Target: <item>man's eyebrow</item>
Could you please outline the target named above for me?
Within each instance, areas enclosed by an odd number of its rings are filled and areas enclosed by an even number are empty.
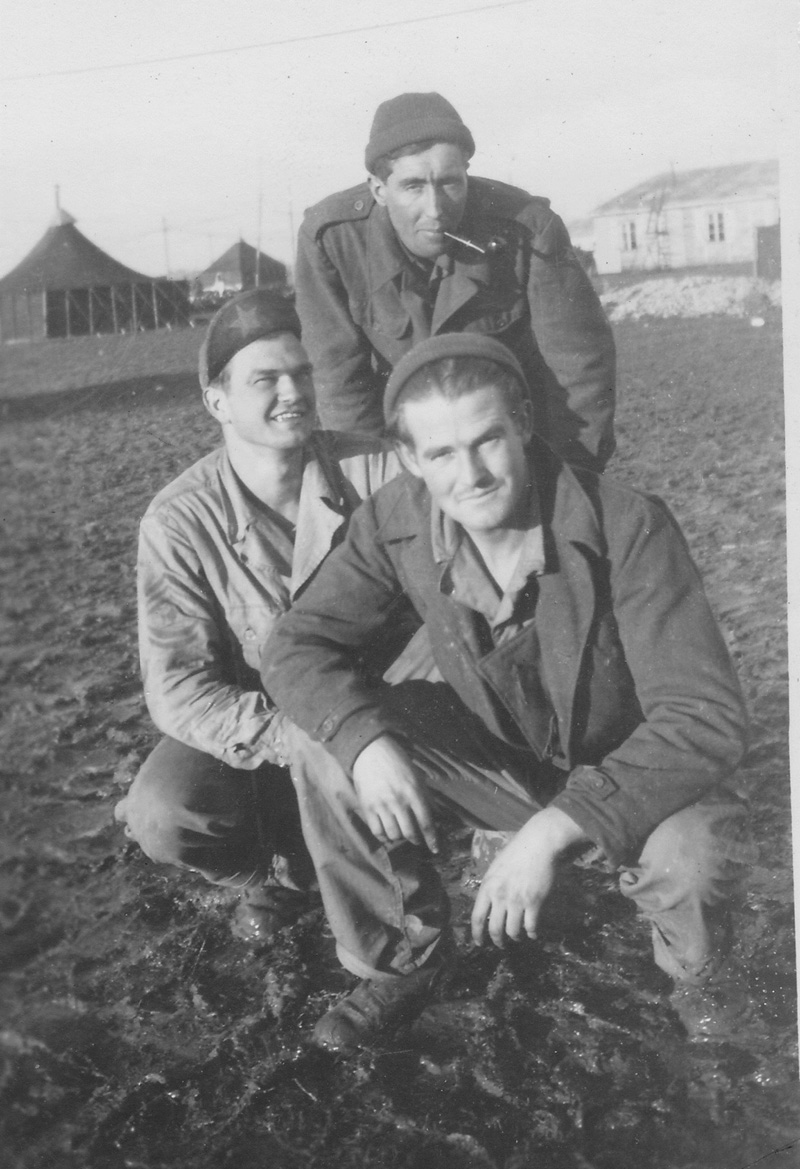
[[[268,375],[279,375],[287,373],[294,375],[311,372],[313,368],[311,361],[295,366],[260,367],[253,370],[249,376],[254,377]]]

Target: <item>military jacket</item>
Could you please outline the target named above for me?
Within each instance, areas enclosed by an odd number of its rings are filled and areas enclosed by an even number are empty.
[[[425,338],[439,333],[471,330],[495,336],[512,348],[528,377],[536,428],[567,460],[600,471],[614,450],[615,347],[611,330],[597,296],[570,243],[566,228],[547,200],[492,180],[470,178],[467,202],[458,233],[488,250],[484,255],[466,246],[454,244],[447,275],[440,281],[433,300],[421,295],[413,262],[400,243],[385,208],[375,202],[366,183],[327,198],[306,213],[299,235],[295,282],[304,345],[313,363],[321,421],[329,429],[378,434],[383,429],[382,393],[390,371],[406,351]]]
[[[367,646],[411,604],[425,625],[441,676],[492,733],[505,740],[508,715],[531,753],[532,770],[550,757],[555,741],[564,755],[565,785],[552,801],[575,821],[615,865],[635,857],[649,834],[667,817],[703,797],[735,770],[747,739],[742,693],[681,531],[662,502],[585,471],[574,472],[534,439],[530,451],[545,535],[546,568],[538,578],[535,618],[502,644],[486,646],[480,615],[450,594],[449,552],[437,549],[432,535],[438,528],[436,509],[422,481],[405,473],[373,495],[355,512],[346,537],[270,637],[261,665],[265,685],[287,716],[326,746],[348,772],[367,743],[398,728],[382,702],[383,691],[364,679],[356,667]]]

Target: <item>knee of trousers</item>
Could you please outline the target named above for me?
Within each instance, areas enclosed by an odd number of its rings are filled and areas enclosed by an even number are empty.
[[[637,865],[623,873],[621,880],[622,891],[644,902],[641,908],[668,909],[688,899],[711,907],[737,895],[752,858],[752,847],[749,841],[746,806],[736,802],[708,801],[690,806],[669,817],[658,826],[646,841]]]
[[[127,835],[138,843],[147,856],[155,862],[183,866],[188,860],[187,849],[213,839],[221,843],[227,835],[235,833],[243,812],[242,803],[247,801],[250,792],[238,791],[250,774],[243,771],[240,776],[212,757],[165,737],[147,759],[133,781],[125,800],[124,815]]]

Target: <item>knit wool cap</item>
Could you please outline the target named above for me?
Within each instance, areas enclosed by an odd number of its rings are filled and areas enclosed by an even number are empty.
[[[366,168],[370,174],[379,158],[413,142],[431,140],[452,143],[462,146],[469,158],[474,154],[475,144],[472,135],[453,106],[437,92],[424,93],[405,93],[381,103],[375,114],[365,155]]]
[[[300,322],[292,302],[281,296],[263,289],[256,288],[235,296],[218,310],[211,320],[199,354],[199,377],[203,390],[216,380],[232,357],[240,350],[262,337],[288,331],[300,339],[301,331]]]
[[[389,423],[393,416],[406,384],[414,374],[427,365],[445,358],[472,357],[491,361],[515,375],[523,388],[527,386],[525,375],[516,357],[502,342],[490,336],[474,332],[438,334],[421,342],[405,354],[391,373],[386,386],[383,403],[385,422]]]

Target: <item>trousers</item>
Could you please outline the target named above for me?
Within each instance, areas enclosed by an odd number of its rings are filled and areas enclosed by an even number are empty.
[[[136,841],[151,860],[198,872],[214,884],[240,888],[270,882],[304,890],[313,883],[313,867],[303,841],[295,792],[288,769],[267,763],[254,770],[233,769],[212,756],[165,736],[149,755],[114,814],[125,826],[127,836]]]
[[[270,763],[253,770],[235,769],[209,755],[166,735],[150,754],[115,810],[115,818],[124,824],[127,837],[136,841],[151,860],[198,872],[212,883],[240,888],[275,881],[289,888],[308,889],[315,883],[312,862],[304,843],[295,790],[288,769]],[[421,626],[383,674],[383,681],[392,686],[410,679],[441,679],[434,663],[426,630]],[[386,656],[378,646],[378,656]]]
[[[436,948],[447,932],[450,904],[429,851],[404,841],[384,847],[372,834],[361,815],[352,780],[330,753],[298,728],[290,728],[288,740],[305,839],[315,866],[323,900],[342,965],[360,978],[381,979],[410,973],[434,959]],[[698,802],[668,817],[648,836],[636,861],[619,868],[618,888],[650,923],[655,963],[670,976],[680,982],[701,983],[714,972],[730,942],[728,905],[739,892],[752,856],[746,802],[733,791],[721,786]],[[394,686],[386,694],[386,702],[413,731],[404,744],[436,810],[453,813],[468,826],[514,833],[549,801],[566,779],[566,772],[536,763],[530,751],[516,748],[492,736],[445,684],[413,681]]]

